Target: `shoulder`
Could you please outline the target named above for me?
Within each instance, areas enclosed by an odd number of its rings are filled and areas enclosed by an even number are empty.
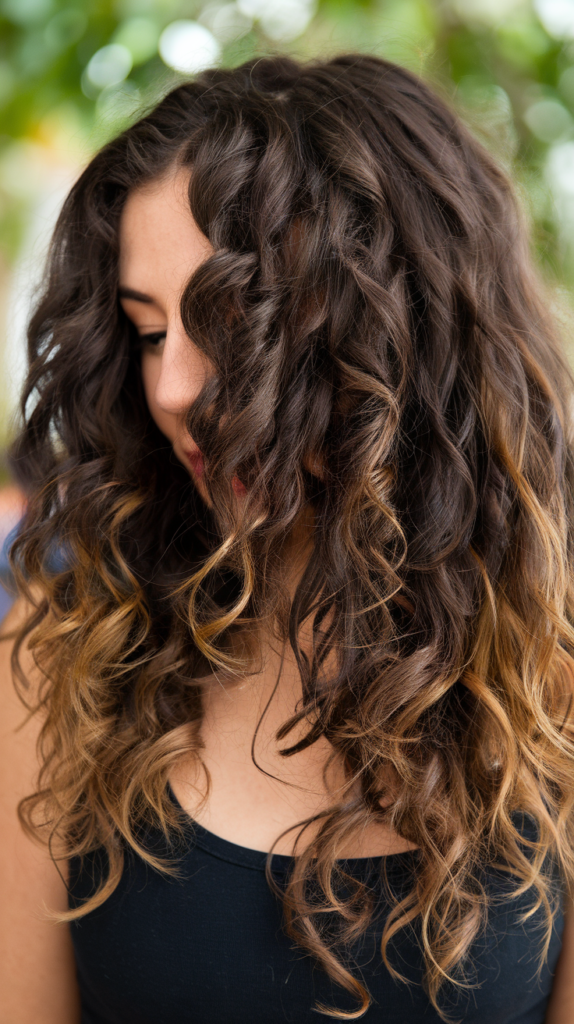
[[[22,682],[32,703],[38,692],[41,679],[25,636],[22,643],[18,645],[19,637],[22,629],[34,613],[42,598],[41,592],[37,589],[33,596],[33,602],[21,597],[17,599],[0,625],[0,728],[3,734],[18,727],[24,719],[27,709],[19,694],[14,672],[14,662],[13,657],[17,644]]]
[[[17,667],[13,657],[22,629],[34,613],[37,599],[41,600],[41,594],[35,593],[32,602],[23,598],[17,599],[0,626],[0,831],[16,828],[14,820],[15,808],[21,799],[33,792],[37,787],[40,764],[38,744],[43,723],[43,714],[37,707],[42,679],[25,636],[19,645]]]
[[[28,645],[28,638],[25,634],[20,642],[21,631],[38,610],[43,600],[43,593],[39,586],[31,588],[31,600],[24,597],[18,597],[0,624],[0,700],[1,728],[7,726],[14,727],[27,711],[26,705],[34,704],[38,695],[42,678]],[[17,653],[17,666],[14,658]]]
[[[41,677],[24,639],[20,656],[22,682],[25,686],[25,701],[19,694],[12,667],[12,655],[16,638],[35,608],[36,604],[20,599],[14,605],[0,626],[0,987],[3,993],[3,1020],[14,1020],[26,1024],[42,1020],[43,1024],[76,1024],[79,1015],[72,946],[68,927],[53,920],[47,911],[67,911],[67,896],[64,865],[56,866],[44,844],[33,840],[23,827],[18,812],[19,802],[37,789],[40,763],[38,743],[42,725],[42,713],[29,711],[35,704]]]
[[[33,584],[30,588],[30,597],[21,596],[17,597],[6,615],[0,622],[0,649],[6,657],[7,644],[12,646],[14,639],[22,627],[39,608],[44,600],[45,596],[43,589],[39,584]]]

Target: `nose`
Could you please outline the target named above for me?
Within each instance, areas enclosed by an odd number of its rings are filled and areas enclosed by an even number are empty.
[[[208,361],[186,333],[179,317],[175,321],[169,322],[161,357],[161,366],[155,389],[155,402],[166,413],[178,415],[185,414],[203,387],[208,371]]]

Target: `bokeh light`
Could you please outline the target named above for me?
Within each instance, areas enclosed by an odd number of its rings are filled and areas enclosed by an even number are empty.
[[[559,39],[564,38],[574,38],[574,3],[570,0],[535,0],[535,9],[543,24],[549,33]]]
[[[130,72],[133,64],[132,56],[129,49],[121,44],[113,43],[99,49],[92,57],[88,63],[82,78],[88,89],[87,95],[91,96],[90,87],[98,92],[104,88],[117,85],[126,79]]]
[[[159,53],[166,65],[184,74],[194,74],[216,63],[220,57],[221,49],[219,42],[208,28],[194,21],[186,20],[179,20],[173,22],[166,27],[159,38]]]
[[[245,16],[259,21],[263,30],[270,39],[277,41],[286,41],[294,39],[301,35],[309,25],[315,11],[315,4],[309,0],[237,0],[237,8]]]

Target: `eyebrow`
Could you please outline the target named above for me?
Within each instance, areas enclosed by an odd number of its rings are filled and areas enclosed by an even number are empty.
[[[130,299],[144,303],[153,304],[154,300],[150,296],[146,294],[125,286],[120,286],[118,290],[118,297],[123,298]]]

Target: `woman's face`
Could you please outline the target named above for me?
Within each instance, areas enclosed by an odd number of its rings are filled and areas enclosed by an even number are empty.
[[[203,479],[203,459],[198,447],[185,429],[185,416],[210,371],[210,364],[185,332],[180,315],[180,302],[184,288],[195,269],[213,252],[212,247],[193,219],[187,199],[189,172],[181,170],[133,192],[128,197],[121,217],[120,236],[119,296],[122,307],[142,339],[141,368],[144,389],[150,413],[161,432],[171,441],[174,453],[191,474],[202,497],[210,505],[210,501]]]

